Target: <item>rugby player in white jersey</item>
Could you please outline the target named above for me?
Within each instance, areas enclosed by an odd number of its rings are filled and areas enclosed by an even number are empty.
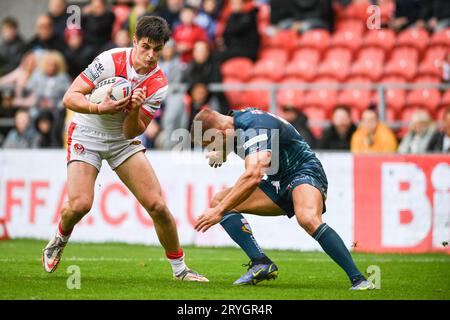
[[[132,48],[118,48],[103,52],[76,78],[66,93],[63,100],[65,107],[76,112],[68,131],[67,177],[68,199],[61,211],[61,218],[55,235],[43,250],[42,261],[45,271],[51,272],[55,271],[74,227],[91,209],[93,202],[95,181],[104,158],[153,219],[158,238],[172,267],[174,279],[189,281],[209,281],[205,277],[188,268],[184,261],[184,254],[180,245],[175,221],[163,198],[159,182],[148,160],[144,154],[145,149],[136,137],[144,132],[166,95],[168,86],[166,78],[157,63],[162,50],[170,35],[169,26],[164,19],[154,16],[146,16],[138,20]],[[99,82],[110,77],[124,77],[132,83],[132,96],[113,102],[108,93],[100,104],[91,103],[86,97]]]

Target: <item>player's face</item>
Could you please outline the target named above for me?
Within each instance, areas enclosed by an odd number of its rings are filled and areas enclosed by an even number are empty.
[[[140,67],[147,68],[153,68],[158,61],[163,49],[164,45],[163,43],[157,43],[152,41],[147,38],[143,38],[138,41],[134,37],[133,42],[136,52],[135,57],[137,61],[136,62]]]

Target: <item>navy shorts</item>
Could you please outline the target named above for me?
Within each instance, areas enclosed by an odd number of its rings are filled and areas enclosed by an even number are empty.
[[[315,166],[308,166],[305,171],[301,169],[294,173],[278,181],[273,180],[270,176],[260,182],[259,187],[268,197],[284,211],[289,218],[293,217],[295,215],[294,206],[292,195],[292,191],[298,186],[302,184],[308,184],[318,189],[322,195],[323,203],[323,213],[327,212],[325,203],[327,195],[328,182],[324,171],[321,165]]]

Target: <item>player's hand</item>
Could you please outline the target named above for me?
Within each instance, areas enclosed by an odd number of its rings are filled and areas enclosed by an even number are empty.
[[[105,97],[102,102],[98,105],[98,113],[101,114],[114,114],[120,111],[128,105],[130,101],[130,97],[126,97],[117,101],[113,101],[110,97],[111,93],[112,93],[112,89],[109,89]]]
[[[196,231],[201,232],[206,232],[209,228],[218,223],[222,220],[223,216],[214,208],[208,208],[198,219],[194,227]]]
[[[222,165],[226,160],[226,156],[224,152],[220,151],[211,151],[206,154],[206,158],[208,159],[208,163],[210,167],[212,167],[216,168],[222,166]]]
[[[138,88],[133,91],[131,98],[131,110],[136,110],[134,109],[139,108],[144,104],[146,97],[146,87],[142,88]]]

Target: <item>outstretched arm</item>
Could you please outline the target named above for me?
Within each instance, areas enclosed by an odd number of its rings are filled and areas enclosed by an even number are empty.
[[[220,222],[226,212],[230,211],[248,198],[256,189],[264,175],[265,171],[270,166],[271,155],[271,151],[263,151],[251,154],[246,157],[245,162],[246,170],[240,177],[235,185],[216,207],[207,209],[199,218],[195,226],[195,230],[205,232],[212,226]]]

